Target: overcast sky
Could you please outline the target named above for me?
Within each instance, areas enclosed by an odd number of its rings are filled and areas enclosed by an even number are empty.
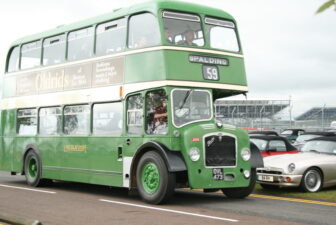
[[[248,99],[268,99],[285,100],[291,97],[293,105],[293,114],[297,115],[314,106],[336,106],[336,11],[330,9],[320,15],[315,15],[316,9],[327,0],[211,0],[206,1],[196,0],[185,0],[196,3],[204,4],[224,10],[234,16],[237,21],[245,57],[247,76],[249,87]],[[8,1],[0,0],[0,24],[1,30],[0,53],[0,71],[4,71],[5,59],[10,43],[23,36],[45,31],[63,24],[67,24],[108,12],[115,8],[126,7],[144,0],[57,0],[12,0]]]

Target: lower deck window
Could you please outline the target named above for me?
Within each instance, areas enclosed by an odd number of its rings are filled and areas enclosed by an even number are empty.
[[[67,135],[81,136],[88,135],[89,131],[90,123],[90,118],[89,113],[90,109],[88,105],[77,105],[75,106],[66,106],[64,109],[64,134]]]
[[[17,133],[20,135],[36,135],[37,131],[37,110],[35,109],[22,109],[17,111]]]

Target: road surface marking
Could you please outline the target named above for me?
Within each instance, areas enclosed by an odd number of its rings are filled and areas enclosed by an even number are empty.
[[[6,185],[0,184],[0,187],[4,187],[9,188],[18,189],[32,191],[51,194],[56,194],[56,192],[48,191],[34,189],[19,187]]]
[[[271,196],[265,195],[253,194],[248,195],[251,197],[267,199],[278,200],[294,202],[306,203],[311,204],[323,205],[330,206],[336,206],[336,203],[330,202],[319,201],[313,200],[300,199],[292,198],[283,197]]]
[[[181,211],[174,210],[161,208],[148,206],[144,205],[135,204],[123,202],[109,200],[103,199],[99,199],[99,201],[111,203],[117,204],[130,206],[149,209],[160,211],[168,212],[173,213],[186,215],[199,217],[211,219],[218,220],[233,222],[239,222],[239,220],[232,219],[228,218],[219,217],[211,216],[200,214],[193,213]]]

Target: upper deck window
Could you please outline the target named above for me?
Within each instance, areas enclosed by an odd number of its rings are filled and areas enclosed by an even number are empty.
[[[45,39],[43,43],[43,65],[50,65],[63,62],[65,59],[65,35],[60,35],[58,36],[57,36]]]
[[[96,35],[96,55],[102,55],[109,54],[121,51],[125,49],[126,29],[126,21],[123,17],[123,19],[112,21],[98,25]]]
[[[40,65],[41,57],[41,40],[37,41],[22,45],[21,54],[21,69],[26,69],[35,67]]]
[[[173,12],[167,11],[163,11],[163,20],[165,32],[166,39],[169,43],[178,45],[197,46],[204,46],[204,39],[199,16],[191,14]]]
[[[132,16],[129,21],[129,26],[128,47],[131,48],[140,48],[152,46],[159,44],[160,40],[160,35],[158,22],[156,17],[153,15],[149,13],[142,13],[144,14],[140,14]]]
[[[10,53],[10,56],[8,62],[7,72],[14,72],[18,70],[19,68],[20,51],[20,49],[18,45],[17,47],[13,48]]]
[[[88,27],[90,28],[87,28],[75,31],[69,33],[68,38],[68,60],[77,60],[91,57],[93,53],[94,30],[93,27]]]
[[[210,38],[210,47],[225,50],[237,52],[239,51],[239,46],[237,37],[235,29],[235,25],[233,22],[225,20],[210,18],[208,16],[205,20],[207,33],[208,34],[210,35],[209,40]]]

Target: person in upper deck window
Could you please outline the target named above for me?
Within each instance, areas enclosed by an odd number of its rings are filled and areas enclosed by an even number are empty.
[[[180,41],[178,44],[188,45],[193,46],[198,46],[196,45],[198,44],[194,43],[195,37],[195,31],[194,31],[190,29],[184,32],[184,40]]]

